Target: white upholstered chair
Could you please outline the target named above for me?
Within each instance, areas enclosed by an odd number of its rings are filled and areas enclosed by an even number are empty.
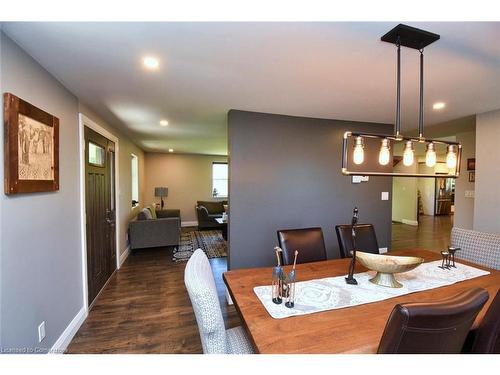
[[[500,235],[498,234],[486,233],[473,230],[469,230],[456,227],[453,227],[451,234],[451,245],[455,247],[459,247],[462,249],[456,253],[456,258],[472,262],[492,269],[500,270]]]
[[[197,322],[204,354],[249,354],[253,353],[252,345],[249,340],[243,327],[235,327],[226,331],[219,302],[215,283],[210,265],[208,259],[205,254],[201,249],[197,249],[190,258],[186,266],[184,280],[193,307]]]

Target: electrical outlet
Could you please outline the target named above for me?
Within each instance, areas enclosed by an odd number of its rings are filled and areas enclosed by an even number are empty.
[[[389,200],[389,192],[382,192],[381,195],[381,200]]]
[[[40,342],[44,339],[46,334],[45,329],[45,321],[42,321],[40,325],[38,326],[38,330],[39,342]]]
[[[384,248],[379,248],[379,253],[381,254],[386,253],[388,252],[388,248],[386,247],[382,247]]]

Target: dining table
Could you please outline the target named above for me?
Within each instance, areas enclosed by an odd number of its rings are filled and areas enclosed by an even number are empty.
[[[380,301],[304,315],[292,316],[277,320],[271,316],[254,292],[254,287],[271,285],[272,267],[236,269],[225,272],[223,278],[230,296],[257,353],[269,354],[356,353],[376,353],[388,318],[395,305],[410,302],[429,302],[438,301],[475,287],[485,288],[489,293],[490,298],[477,317],[472,328],[476,328],[500,286],[500,271],[495,270],[458,259],[457,268],[462,263],[491,273],[487,275],[458,282],[454,284],[398,296]],[[296,282],[346,275],[352,258],[343,258],[296,265]],[[441,254],[421,249],[410,249],[390,252],[389,255],[412,256],[422,257],[426,262],[441,260]],[[367,268],[356,262],[355,273],[366,272]]]

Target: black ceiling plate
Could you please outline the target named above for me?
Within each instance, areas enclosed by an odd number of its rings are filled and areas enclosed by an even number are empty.
[[[382,41],[397,44],[399,37],[400,41],[400,45],[411,48],[420,50],[440,39],[440,35],[436,34],[409,26],[403,24],[399,24],[383,36],[381,38]]]

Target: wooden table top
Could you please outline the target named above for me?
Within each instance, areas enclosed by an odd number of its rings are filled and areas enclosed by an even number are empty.
[[[345,308],[280,319],[273,319],[252,290],[255,286],[270,285],[272,272],[271,267],[265,268],[242,269],[225,272],[223,276],[231,297],[257,352],[281,354],[290,353],[376,353],[384,329],[390,313],[396,304],[410,302],[428,302],[442,299],[474,287],[481,287],[488,290],[491,297],[476,319],[475,326],[481,319],[500,286],[500,272],[460,260],[460,263],[468,264],[474,267],[490,271],[490,275],[478,277],[451,285],[405,295],[382,301]],[[297,281],[346,275],[350,259],[337,259],[297,265]],[[440,254],[422,250],[391,251],[390,255],[409,255],[423,257],[427,262],[441,259]],[[368,270],[357,262],[356,273]]]

